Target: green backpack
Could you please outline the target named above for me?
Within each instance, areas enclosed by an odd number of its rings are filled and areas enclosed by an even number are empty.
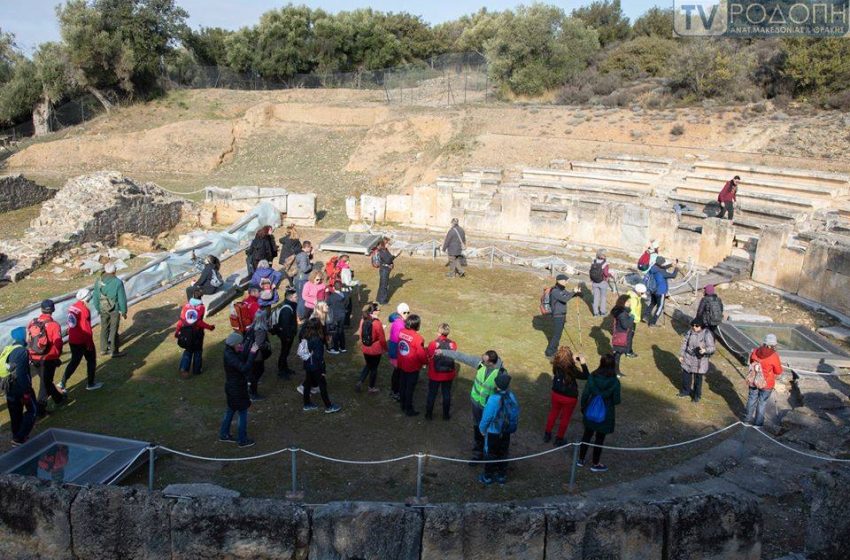
[[[13,372],[9,369],[7,361],[10,355],[18,346],[16,345],[7,345],[0,353],[0,392],[7,393],[9,386],[17,379]]]

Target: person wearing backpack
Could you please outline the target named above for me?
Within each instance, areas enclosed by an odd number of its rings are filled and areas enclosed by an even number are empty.
[[[401,254],[401,250],[393,256],[389,249],[391,242],[390,238],[384,237],[379,246],[377,252],[377,256],[379,264],[379,288],[377,294],[377,302],[381,305],[386,305],[389,301],[389,283],[390,275],[394,267],[394,261]]]
[[[91,297],[91,291],[84,287],[76,293],[76,302],[69,307],[67,318],[67,329],[71,358],[58,385],[58,389],[65,394],[68,381],[85,357],[87,368],[87,382],[86,389],[92,391],[101,388],[103,384],[96,382],[95,377],[97,357],[95,347],[91,322],[91,314],[87,304]]]
[[[348,300],[344,325],[346,327],[350,326],[351,317],[355,300],[359,303],[359,294],[358,289],[360,282],[354,279],[354,273],[350,266],[350,257],[346,254],[342,254],[339,258],[338,265],[340,273],[340,280],[342,284],[342,291],[348,295]]]
[[[497,376],[501,373],[507,373],[499,356],[495,350],[489,350],[478,356],[450,350],[434,349],[434,356],[442,356],[476,369],[476,372],[470,394],[474,439],[474,451],[472,460],[477,461],[482,459],[484,452],[484,438],[479,428],[486,403],[495,390],[495,383]]]
[[[116,276],[116,267],[112,262],[105,264],[103,273],[96,282],[93,291],[92,299],[94,306],[100,317],[100,336],[101,340],[100,349],[101,355],[109,355],[113,358],[124,357],[125,353],[120,351],[120,338],[118,332],[121,318],[126,320],[128,308],[124,282]]]
[[[252,403],[248,389],[250,382],[252,368],[259,350],[256,344],[245,346],[244,337],[239,333],[235,332],[228,335],[225,341],[224,360],[225,382],[225,391],[227,407],[219,432],[219,441],[227,443],[236,442],[240,448],[252,447],[256,443],[247,437],[248,410]],[[234,415],[238,415],[238,435],[235,440],[229,433]]]
[[[493,393],[488,399],[477,429],[484,439],[484,453],[486,461],[498,461],[506,459],[509,455],[510,435],[516,431],[519,418],[519,405],[515,396],[508,388],[512,377],[503,371],[495,378],[495,389]],[[504,485],[507,480],[507,462],[487,462],[484,466],[484,471],[479,477],[478,481],[485,485],[491,485],[494,481]]]
[[[305,310],[303,296],[302,294],[304,286],[308,283],[310,274],[313,270],[313,249],[312,244],[309,240],[305,240],[302,244],[302,250],[295,257],[295,266],[294,285],[297,296],[297,309],[299,320],[305,316]]]
[[[543,441],[548,444],[552,439],[552,430],[560,415],[560,423],[553,446],[559,447],[565,444],[564,438],[579,397],[577,379],[588,380],[589,373],[585,359],[581,356],[574,356],[570,348],[561,346],[554,357],[552,365],[553,378],[550,409],[545,426]]]
[[[271,326],[270,322],[271,318],[270,312],[272,301],[261,297],[258,302],[259,308],[250,327],[244,335],[246,345],[251,346],[255,345],[259,348],[254,361],[250,386],[251,401],[259,401],[265,399],[258,393],[258,384],[265,371],[265,361],[273,354],[269,338]]]
[[[605,249],[598,249],[595,258],[592,263],[589,272],[591,283],[593,300],[592,305],[593,316],[598,317],[604,317],[607,313],[607,297],[609,286],[609,281],[612,277],[607,260]]]
[[[628,348],[625,355],[630,358],[634,358],[638,357],[633,348],[633,343],[634,337],[638,323],[642,320],[643,315],[643,302],[647,295],[647,287],[642,283],[638,283],[632,287],[628,294],[628,299],[629,303],[628,307],[632,320],[633,325],[628,337]]]
[[[328,392],[324,354],[326,344],[324,330],[318,319],[312,318],[306,322],[299,348],[299,355],[302,359],[305,372],[305,379],[303,389],[303,408],[305,412],[316,410],[318,407],[311,402],[312,387],[319,387],[321,397],[325,407],[325,414],[331,414],[341,411],[341,406],[331,402]]]
[[[276,335],[280,341],[281,347],[277,364],[278,370],[278,377],[282,379],[288,379],[292,376],[294,372],[288,365],[288,357],[291,351],[293,343],[297,335],[297,300],[294,288],[287,287],[285,291],[284,302],[277,312],[277,319],[270,332]]]
[[[257,267],[252,276],[250,282],[251,283],[261,285],[263,280],[268,280],[273,291],[277,292],[282,280],[282,273],[279,272],[273,269],[269,261],[265,260],[261,260],[257,265]]]
[[[695,317],[701,320],[704,326],[711,331],[715,338],[719,338],[719,331],[718,326],[723,322],[724,314],[724,309],[723,302],[716,293],[715,285],[705,285],[704,294],[699,303]]]
[[[456,342],[448,338],[450,327],[446,322],[439,326],[437,338],[430,343],[425,351],[428,359],[428,379],[429,379],[425,419],[433,420],[433,411],[438,392],[442,392],[443,420],[450,420],[451,394],[452,385],[460,366],[453,360],[444,356],[435,355],[436,349],[458,351]]]
[[[11,332],[12,344],[3,349],[0,353],[0,381],[4,389],[12,436],[12,446],[16,447],[26,442],[37,418],[37,410],[31,379],[29,354],[26,347],[27,331],[24,327],[15,327]]]
[[[705,327],[699,319],[693,319],[691,323],[691,328],[684,336],[680,351],[679,359],[682,369],[682,388],[678,395],[681,399],[689,397],[696,403],[701,400],[703,379],[709,368],[709,357],[716,351],[715,340],[710,330]]]
[[[49,299],[45,299],[41,304],[41,314],[30,322],[27,328],[27,346],[33,375],[37,375],[40,380],[40,385],[37,399],[39,416],[46,416],[48,398],[52,398],[56,405],[62,404],[66,397],[54,384],[54,377],[57,369],[61,362],[60,358],[62,353],[63,343],[61,326],[51,317],[55,310],[55,303]]]
[[[637,269],[641,272],[646,273],[656,262],[659,252],[659,242],[656,240],[652,240],[640,257],[637,263]]]
[[[556,283],[551,289],[549,293],[552,321],[552,331],[548,345],[545,351],[545,356],[549,358],[553,357],[559,345],[566,322],[567,307],[570,300],[574,297],[581,295],[581,287],[577,285],[572,292],[566,289],[569,278],[566,274],[559,274],[556,278]]]
[[[391,388],[390,397],[396,400],[400,400],[399,388],[400,380],[400,371],[397,364],[398,358],[398,352],[399,336],[401,332],[405,327],[406,318],[410,315],[410,309],[407,303],[402,302],[397,307],[396,312],[389,316],[390,326],[390,335],[388,345],[388,354],[390,362],[393,366],[393,371],[391,377]]]
[[[441,250],[448,255],[449,259],[447,264],[449,271],[445,276],[452,277],[456,276],[461,277],[465,277],[464,266],[465,256],[463,255],[466,245],[466,239],[465,232],[459,224],[458,218],[452,218],[451,222],[451,226],[447,233]]]
[[[206,263],[198,279],[186,289],[187,301],[193,297],[195,288],[201,289],[203,295],[211,295],[221,290],[224,282],[220,272],[220,261],[215,255],[208,255]]]
[[[611,340],[612,351],[615,358],[615,364],[618,377],[623,377],[624,375],[621,370],[620,365],[622,355],[628,355],[631,350],[631,346],[635,325],[635,319],[631,312],[632,298],[630,294],[622,294],[617,300],[611,312],[612,337]]]
[[[421,326],[421,320],[418,315],[412,314],[405,320],[405,328],[399,333],[398,362],[398,368],[400,372],[400,380],[399,389],[401,410],[409,417],[416,416],[420,413],[413,408],[415,388],[418,382],[420,370],[427,365],[428,361],[424,345],[424,339],[418,332]]]
[[[179,373],[183,379],[187,379],[192,375],[199,375],[202,370],[202,358],[204,335],[205,330],[213,331],[216,326],[204,322],[205,308],[201,300],[203,293],[201,289],[197,287],[191,300],[182,307],[179,320],[175,326],[175,338],[183,351],[179,367]]]
[[[676,277],[679,271],[678,266],[678,260],[675,261],[675,265],[668,264],[664,257],[659,256],[654,264],[644,278],[644,282],[650,295],[650,303],[647,309],[647,323],[649,327],[656,327],[659,319],[663,314],[665,301],[669,291],[668,280]],[[675,266],[671,272],[667,270],[670,266]]]
[[[330,312],[330,318],[328,326],[329,335],[331,339],[330,349],[327,351],[331,354],[346,353],[345,330],[344,324],[349,305],[349,296],[343,289],[342,284],[338,279],[333,286],[334,290],[327,295],[327,302]]]
[[[581,404],[584,426],[584,433],[582,437],[577,466],[583,468],[591,437],[596,446],[603,446],[606,436],[614,432],[615,426],[615,407],[621,403],[621,386],[616,374],[615,360],[613,354],[606,354],[601,357],[599,368],[592,372],[582,393]],[[600,462],[602,448],[594,446],[592,457],[593,462],[590,471],[595,472],[604,472],[609,468]]]
[[[246,253],[250,260],[248,273],[252,275],[258,267],[259,262],[263,260],[269,262],[273,262],[278,253],[277,245],[274,239],[272,226],[263,226],[257,230],[254,238],[246,251]]]
[[[355,387],[355,392],[361,392],[364,381],[369,378],[368,390],[369,394],[375,394],[379,392],[376,386],[377,375],[381,357],[388,349],[387,343],[382,323],[379,318],[380,308],[376,302],[372,302],[362,308],[361,319],[358,329],[358,334],[365,363]]]
[[[763,426],[767,402],[775,387],[775,379],[783,374],[783,369],[779,355],[776,350],[778,343],[776,335],[771,333],[766,335],[762,344],[751,353],[749,360],[750,367],[747,378],[748,390],[745,423],[751,424],[758,427]]]

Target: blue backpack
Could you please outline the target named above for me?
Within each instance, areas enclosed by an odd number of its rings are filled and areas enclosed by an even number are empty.
[[[518,427],[519,413],[519,406],[512,392],[509,391],[500,396],[500,408],[497,417],[501,427],[501,434],[503,435],[516,433]]]
[[[604,400],[601,395],[595,395],[590,401],[585,411],[585,418],[591,422],[599,424],[605,421],[607,414],[607,408]]]
[[[643,278],[643,283],[646,287],[648,293],[653,294],[657,293],[657,282],[655,274],[651,270],[645,274]]]

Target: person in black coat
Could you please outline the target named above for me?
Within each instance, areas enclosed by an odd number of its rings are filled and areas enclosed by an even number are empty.
[[[241,334],[235,332],[226,337],[224,356],[224,368],[226,377],[225,386],[225,392],[227,400],[227,409],[220,428],[219,441],[224,442],[237,442],[240,448],[253,446],[255,442],[247,437],[247,413],[251,403],[248,387],[255,358],[259,347],[255,344],[251,346],[247,355],[243,350],[243,338]],[[230,434],[230,428],[234,414],[238,414],[238,436],[235,440]]]
[[[12,445],[16,447],[26,442],[36,420],[37,414],[29,364],[30,364],[29,354],[26,347],[26,328],[18,327],[10,331],[14,348],[8,356],[7,361],[7,367],[10,375],[2,379],[10,384],[5,388],[7,408],[9,413],[12,436]]]
[[[196,288],[201,290],[203,295],[210,295],[219,291],[224,283],[220,271],[220,260],[212,255],[208,255],[207,261],[201,274],[197,280],[186,289],[187,301],[192,298]]]
[[[246,252],[249,260],[249,274],[253,274],[261,260],[265,260],[272,263],[278,254],[278,250],[277,245],[272,234],[273,230],[272,226],[265,226],[256,231],[255,237]]]
[[[343,291],[343,286],[340,281],[336,281],[334,285],[334,291],[329,294],[327,300],[330,311],[330,318],[327,325],[329,334],[331,341],[329,353],[334,354],[342,353],[346,352],[345,331],[344,325],[350,304],[349,303],[349,294]]]
[[[324,354],[325,348],[325,332],[320,320],[314,317],[306,321],[301,340],[305,340],[310,356],[306,359],[302,358],[305,371],[305,380],[303,386],[303,408],[304,412],[316,410],[317,406],[311,403],[311,389],[315,386],[319,387],[322,400],[325,406],[325,414],[336,413],[341,410],[340,406],[332,403],[328,394]]]
[[[294,225],[289,225],[286,229],[284,236],[279,239],[280,245],[280,253],[279,264],[283,266],[287,266],[287,259],[296,255],[302,251],[302,246],[301,241],[298,236],[298,233]]]
[[[298,334],[297,315],[297,300],[294,288],[287,288],[285,292],[284,303],[277,312],[277,321],[272,327],[272,333],[278,337],[281,343],[281,348],[278,360],[278,377],[282,379],[288,379],[292,376],[294,372],[288,365],[288,358],[292,345]]]
[[[635,320],[630,311],[631,305],[631,301],[628,294],[623,294],[617,300],[611,312],[612,328],[612,350],[615,360],[617,376],[620,377],[624,376],[620,369],[621,355],[630,353],[630,340],[635,327]]]
[[[394,255],[390,252],[389,248],[391,241],[389,237],[384,237],[378,249],[378,256],[380,261],[379,276],[379,287],[377,295],[377,302],[382,305],[388,304],[389,300],[389,283],[390,275],[394,267],[394,260],[402,253],[400,251]]]

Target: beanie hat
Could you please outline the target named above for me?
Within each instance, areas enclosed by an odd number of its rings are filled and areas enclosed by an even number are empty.
[[[55,310],[55,304],[53,300],[49,299],[44,299],[41,303],[40,307],[42,311],[49,313],[53,313]]]
[[[104,265],[104,273],[109,274],[114,274],[116,271],[116,267],[114,263],[110,262]]]
[[[661,256],[658,256],[655,263],[656,266],[661,267],[665,266],[666,262],[665,258]]]
[[[502,391],[506,391],[508,389],[511,379],[510,375],[503,371],[496,377],[495,384],[498,389]]]
[[[91,296],[91,292],[90,290],[86,288],[81,288],[76,294],[76,299],[80,301],[87,301],[89,300]]]
[[[243,342],[243,336],[237,332],[233,332],[226,337],[225,342],[226,345],[234,348]]]
[[[401,303],[397,306],[397,310],[396,310],[399,315],[402,315],[410,312],[410,309],[407,303]]]
[[[20,343],[25,343],[26,339],[26,328],[21,326],[12,329],[10,335],[13,340]]]
[[[569,277],[565,274],[558,274],[556,277],[556,282],[564,281],[568,281],[569,279]]]
[[[263,259],[258,262],[257,268],[269,268],[269,264],[268,260]]]
[[[764,340],[764,344],[767,346],[772,346],[774,347],[778,345],[778,341],[776,335],[771,333],[765,336]]]
[[[634,286],[634,291],[639,294],[644,294],[648,291],[646,287],[643,283],[639,283]]]

